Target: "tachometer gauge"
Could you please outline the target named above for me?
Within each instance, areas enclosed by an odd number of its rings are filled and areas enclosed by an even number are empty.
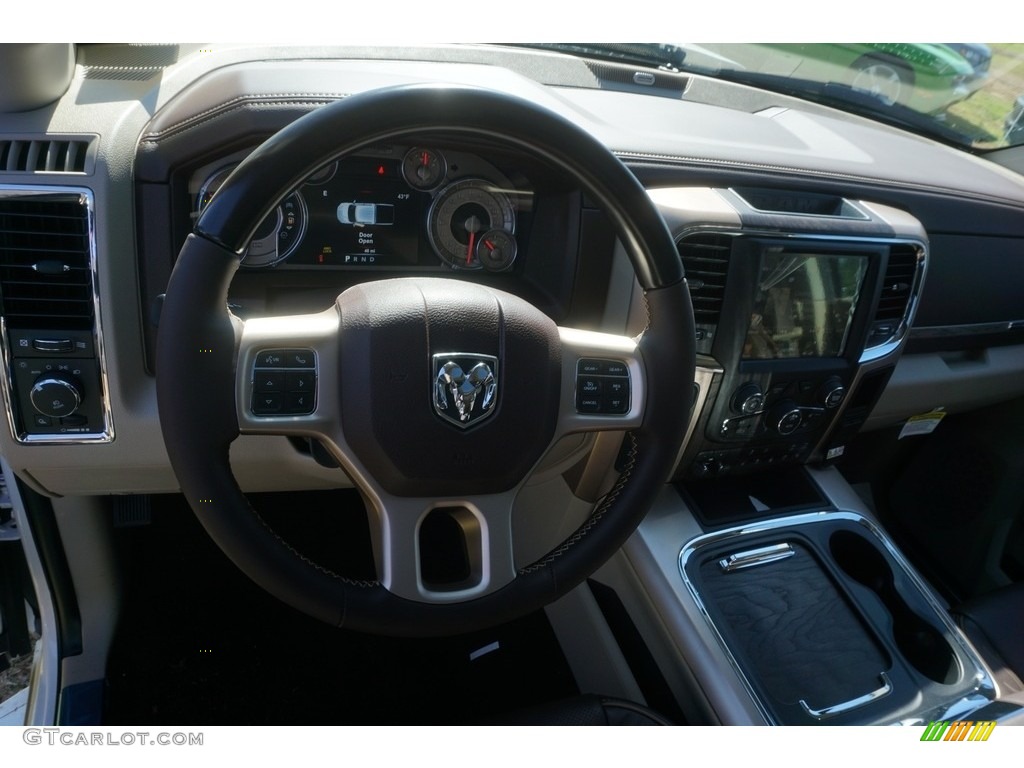
[[[288,196],[260,224],[248,245],[241,261],[241,267],[252,268],[268,267],[287,259],[295,251],[305,234],[308,218],[306,203],[297,191]],[[201,213],[236,166],[232,165],[220,169],[210,176],[201,187],[197,202],[197,212]]]
[[[479,269],[483,266],[478,255],[477,245],[484,234],[496,229],[513,234],[515,227],[515,209],[509,198],[490,183],[481,179],[466,179],[443,189],[433,202],[428,215],[428,233],[431,244],[441,260],[456,269]]]

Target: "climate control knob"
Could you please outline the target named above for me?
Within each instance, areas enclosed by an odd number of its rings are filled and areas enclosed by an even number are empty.
[[[802,420],[802,411],[796,403],[790,400],[785,400],[775,405],[768,415],[766,422],[767,426],[784,436],[792,434],[800,427]]]
[[[35,381],[30,392],[30,401],[37,412],[55,418],[60,418],[69,416],[75,412],[82,403],[82,387],[80,382],[73,376],[62,374],[45,374]]]
[[[819,391],[819,400],[825,407],[831,409],[840,405],[844,398],[846,393],[842,380],[836,376],[832,376],[823,383]]]
[[[733,395],[731,403],[731,407],[736,413],[744,415],[751,415],[759,412],[764,408],[765,397],[760,387],[756,384],[752,382],[747,382],[739,387]]]

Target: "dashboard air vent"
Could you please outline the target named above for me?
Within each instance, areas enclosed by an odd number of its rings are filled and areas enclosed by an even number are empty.
[[[93,326],[93,300],[90,240],[89,209],[84,196],[57,193],[21,198],[0,198],[0,304],[8,329],[72,329],[91,330]]]
[[[891,248],[875,320],[902,320],[906,312],[914,283],[917,267],[917,250],[913,245],[895,245]]]
[[[13,173],[68,173],[85,174],[90,161],[90,140],[81,138],[66,138],[48,137],[44,139],[18,138],[10,138],[0,139],[0,172]]]
[[[710,354],[713,337],[718,325],[723,303],[732,241],[732,236],[716,233],[698,233],[687,237],[678,242],[678,248],[683,264],[693,304],[694,316],[697,332],[697,351]]]
[[[899,334],[907,314],[918,276],[919,255],[917,246],[909,244],[896,244],[891,247],[878,303],[866,346],[872,347],[887,343]]]

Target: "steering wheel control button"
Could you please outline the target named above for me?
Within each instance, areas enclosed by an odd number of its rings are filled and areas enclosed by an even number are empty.
[[[285,379],[285,375],[283,371],[259,371],[254,380],[254,392],[261,393],[278,392],[284,390]]]
[[[628,413],[630,401],[630,386],[628,366],[624,361],[589,359],[580,359],[577,363],[576,392],[576,408],[578,413],[618,415]]]
[[[314,356],[311,350],[293,350],[285,353],[285,365],[290,368],[294,368],[315,369],[315,361]]]
[[[285,402],[285,412],[290,415],[302,415],[311,413],[314,409],[314,398],[312,393],[307,393],[287,392]]]
[[[253,370],[251,411],[253,415],[270,417],[307,415],[314,412],[316,404],[316,382],[317,378],[315,352],[307,349],[285,349],[281,350],[262,350],[257,355]]]
[[[285,367],[284,351],[263,351],[258,354],[255,363],[256,368],[265,368],[269,367],[274,368]]]
[[[299,372],[297,373],[289,372],[286,379],[288,392],[301,393],[307,393],[315,390],[315,374],[311,372]]]
[[[602,366],[602,373],[607,376],[624,377],[628,377],[628,367],[624,362],[616,361],[603,361]]]
[[[282,394],[278,393],[256,394],[253,399],[253,413],[259,415],[277,415],[282,411],[283,398]]]

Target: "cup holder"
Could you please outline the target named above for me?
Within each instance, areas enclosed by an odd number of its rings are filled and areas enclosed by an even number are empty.
[[[936,682],[949,685],[959,680],[959,668],[955,654],[942,633],[914,612],[895,588],[892,568],[876,545],[860,535],[846,530],[833,532],[829,540],[830,551],[837,565],[851,578],[876,593],[880,600],[892,617],[893,640],[906,661],[922,674]]]

